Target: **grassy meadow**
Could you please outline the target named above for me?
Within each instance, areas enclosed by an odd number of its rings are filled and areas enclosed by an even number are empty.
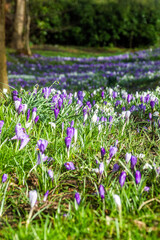
[[[11,94],[4,93],[4,97],[0,104],[0,239],[22,240],[41,239],[132,239],[160,239],[160,116],[160,89],[159,85],[160,77],[160,49],[152,49],[128,52],[125,49],[119,52],[98,52],[89,53],[81,49],[75,51],[66,49],[66,53],[62,54],[63,48],[59,55],[51,50],[45,52],[40,49],[35,51],[32,57],[18,56],[9,51],[8,56],[8,75]]]

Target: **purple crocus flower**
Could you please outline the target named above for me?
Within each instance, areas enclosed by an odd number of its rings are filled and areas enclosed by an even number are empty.
[[[51,88],[47,87],[46,87],[42,89],[42,93],[44,93],[44,98],[47,99],[48,99],[51,92]]]
[[[70,127],[73,128],[74,124],[74,120],[72,120],[70,124]]]
[[[26,121],[28,121],[30,116],[30,108],[29,110],[28,108]]]
[[[38,153],[37,161],[37,165],[41,164],[42,160],[43,162],[46,161],[48,158],[49,157],[44,155],[46,154],[44,154],[40,152],[41,153]]]
[[[132,155],[131,158],[131,169],[133,170],[137,162],[137,157],[136,157]]]
[[[55,108],[54,111],[55,119],[57,119],[59,113],[59,109],[57,108]]]
[[[38,122],[39,118],[39,116],[37,115],[34,120],[35,124]]]
[[[135,173],[135,180],[136,184],[139,184],[141,180],[141,175],[140,171],[137,170]]]
[[[101,156],[102,160],[104,156],[106,152],[106,151],[104,147],[102,147],[101,150]]]
[[[150,105],[152,109],[153,109],[155,105],[155,101],[150,101]]]
[[[30,140],[27,134],[26,137],[22,139],[21,138],[21,142],[19,150],[23,149],[27,144]]]
[[[83,91],[78,91],[77,95],[79,100],[82,102],[83,102],[83,97],[84,99],[83,95]]]
[[[49,178],[50,177],[53,181],[53,172],[50,168],[48,171]]]
[[[129,104],[132,99],[132,95],[130,94],[128,94],[127,99],[127,101]]]
[[[78,205],[80,204],[81,198],[79,193],[77,191],[75,194],[75,198]]]
[[[101,94],[102,100],[104,97],[104,91],[102,91]]]
[[[66,137],[65,139],[65,143],[68,150],[71,144],[71,138],[70,137]]]
[[[47,199],[49,192],[49,191],[48,189],[44,195],[43,201],[45,202]]]
[[[146,186],[144,187],[144,191],[148,192],[150,189],[150,187]]]
[[[3,174],[2,179],[2,183],[3,183],[7,180],[8,176],[7,174]]]
[[[74,135],[74,130],[76,129],[68,127],[67,130],[67,137],[68,137],[72,138]]]
[[[99,165],[99,171],[100,175],[102,175],[104,171],[104,163],[102,161]]]
[[[149,119],[152,120],[152,113],[149,113]]]
[[[40,152],[44,153],[44,152],[48,145],[48,141],[43,139],[41,139],[37,141],[37,147],[39,151],[40,149]]]
[[[124,183],[125,183],[126,177],[127,175],[125,171],[122,171],[119,178],[119,182],[121,187],[123,187]]]
[[[113,90],[112,97],[115,99],[118,95],[118,93],[114,91]]]
[[[95,104],[96,102],[94,99],[92,103],[94,107]]]
[[[117,147],[112,146],[114,147],[112,147],[111,145],[109,152],[109,159],[110,159],[115,155],[117,151]]]
[[[36,116],[37,108],[35,106],[32,111],[32,121],[34,121]]]
[[[100,185],[99,189],[99,193],[102,200],[103,199],[105,198],[105,190],[103,186],[104,185]]]
[[[121,104],[121,101],[119,100],[117,100],[115,104],[115,108],[116,107]]]
[[[67,162],[63,164],[65,165],[63,166],[65,166],[67,170],[75,170],[76,169],[73,163],[74,162]]]
[[[59,109],[61,109],[61,108],[63,104],[63,100],[64,99],[60,98],[59,97],[58,104]]]
[[[112,123],[113,119],[113,117],[111,116],[109,116],[109,123]]]
[[[117,164],[114,164],[112,171],[113,172],[117,172],[119,170],[120,166],[116,163]]]
[[[18,95],[18,91],[14,90],[13,92],[12,90],[12,97],[14,101],[17,99]]]
[[[18,123],[15,128],[16,135],[10,139],[13,140],[21,140],[21,144],[19,150],[20,150],[25,147],[27,143],[28,143],[30,139],[29,140],[29,135],[27,135],[25,129],[21,127],[21,125],[22,124]]]
[[[4,121],[2,120],[0,120],[0,133],[1,135],[3,124],[4,126]]]
[[[22,98],[16,98],[16,100],[14,102],[16,111],[18,111],[18,109],[22,101]]]

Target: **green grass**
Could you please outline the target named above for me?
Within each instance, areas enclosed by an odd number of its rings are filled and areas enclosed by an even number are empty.
[[[121,106],[115,108],[115,100],[109,94],[109,89],[105,88],[105,99],[101,99],[101,89],[96,90],[95,96],[91,97],[90,92],[85,92],[84,102],[96,100],[96,105],[92,107],[84,124],[82,109],[76,110],[77,106],[75,98],[69,106],[64,100],[64,108],[60,110],[57,121],[50,107],[52,93],[47,100],[42,96],[40,88],[36,95],[23,91],[19,92],[19,96],[31,111],[36,106],[39,117],[39,121],[27,128],[26,121],[26,113],[18,115],[10,95],[0,102],[0,120],[5,120],[0,137],[0,178],[5,173],[9,174],[6,183],[0,183],[0,239],[26,240],[33,239],[96,239],[160,239],[160,177],[156,171],[160,164],[160,150],[159,146],[160,136],[160,130],[158,126],[158,116],[153,117],[154,124],[152,130],[152,124],[147,121],[148,115],[151,110],[150,103],[146,104],[146,112],[140,111],[131,113],[129,123],[125,125],[125,120],[121,118]],[[15,134],[15,126],[19,123],[25,128],[30,140],[24,148],[19,151],[20,141],[10,140]],[[78,131],[77,143],[72,142],[68,158],[65,144],[66,130],[74,119],[74,126]],[[36,146],[39,139],[44,139],[48,141],[48,145],[44,152],[46,156],[54,158],[49,163],[45,161],[35,167],[39,151]],[[33,189],[37,190],[38,198],[28,226],[26,226],[30,208],[28,193]],[[131,171],[130,163],[126,164],[124,155],[128,152],[138,157],[136,169]],[[133,105],[141,104],[140,97],[128,104],[126,100],[122,99],[119,88],[114,88],[118,93],[118,99],[122,101],[122,105],[128,110]],[[107,150],[104,159],[104,172],[102,176],[94,171],[102,161],[100,152],[102,146]],[[106,116],[108,122],[101,124],[101,131],[98,127],[100,123],[94,123],[92,118],[96,110],[99,117]],[[115,143],[118,138],[117,152],[113,157],[109,165],[105,161],[109,159],[109,150]],[[160,105],[159,90],[147,92],[158,99],[158,103],[155,105],[154,112],[159,110]],[[120,187],[119,176],[122,171],[126,171],[127,177],[124,187]],[[121,213],[113,199],[113,194],[118,194],[121,200],[122,208]],[[84,50],[78,48],[77,52],[72,52],[70,56],[91,56]],[[67,171],[63,163],[73,161],[76,169]],[[100,183],[105,187],[105,200],[100,199],[99,190]],[[135,171],[140,170],[142,177],[139,184],[135,183]],[[32,50],[37,53],[53,56],[53,51]],[[80,193],[82,199],[78,207],[74,197],[76,192]],[[113,166],[117,162],[120,167],[119,172],[112,172]],[[54,172],[53,182],[48,175],[49,168]],[[108,119],[111,114],[115,118],[111,126]],[[47,201],[43,201],[44,193],[49,190]],[[143,169],[146,163],[150,164],[153,168]],[[145,186],[151,187],[149,192],[144,191]],[[56,123],[56,128],[52,127],[50,123]],[[62,132],[62,121],[65,125]],[[107,105],[102,104],[107,100]],[[147,126],[147,132],[143,127]],[[97,52],[91,55],[96,56]],[[139,154],[144,154],[143,158]]]

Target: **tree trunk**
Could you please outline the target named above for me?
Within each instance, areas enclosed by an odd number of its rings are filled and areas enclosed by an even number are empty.
[[[29,39],[30,29],[30,25],[31,19],[29,13],[29,5],[28,1],[30,0],[25,0],[25,17],[24,32],[24,46],[23,53],[29,56],[31,56],[31,50],[29,44]]]
[[[30,23],[29,9],[28,2],[30,0],[17,0],[16,5],[16,9],[14,25],[13,39],[12,40],[11,47],[15,49],[19,54],[31,55],[31,51],[29,45],[29,41]]]
[[[0,0],[0,90],[4,91],[2,92],[7,92],[5,91],[9,90],[8,79],[7,74],[6,59],[5,42],[5,0]]]
[[[24,48],[23,39],[24,24],[25,18],[25,0],[17,0],[16,3],[16,10],[14,23],[13,36],[11,46],[19,52],[20,51]]]

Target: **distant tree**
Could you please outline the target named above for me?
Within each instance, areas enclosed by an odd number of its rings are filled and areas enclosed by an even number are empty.
[[[5,91],[5,89],[9,89],[7,73],[6,60],[5,42],[5,0],[0,0],[0,89],[1,91]]]
[[[31,55],[31,51],[29,45],[29,39],[30,23],[29,8],[28,4],[28,0],[16,0],[16,8],[14,22],[13,34],[11,46],[19,53],[23,53],[27,55]]]

